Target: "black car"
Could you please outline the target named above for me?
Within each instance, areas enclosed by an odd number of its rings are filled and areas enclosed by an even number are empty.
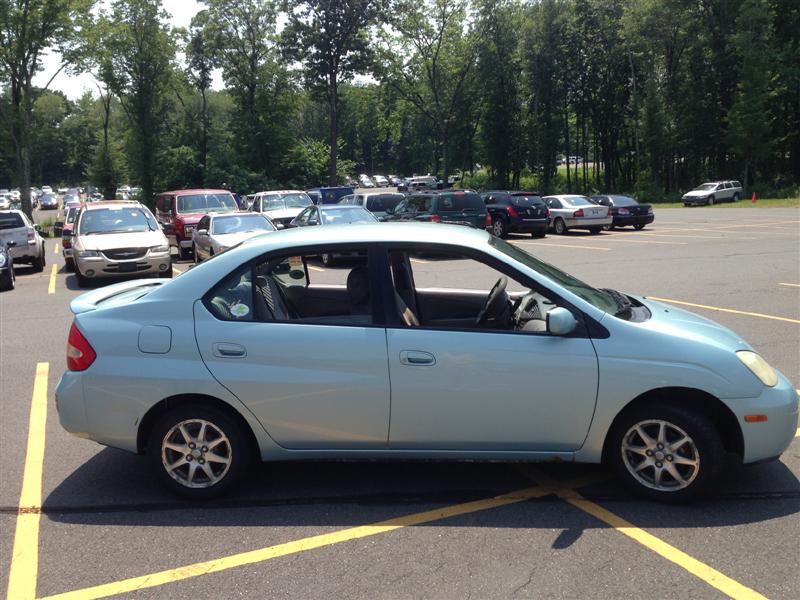
[[[619,195],[597,195],[591,197],[590,200],[595,203],[600,205],[609,207],[613,218],[613,223],[608,226],[603,226],[605,230],[632,225],[635,229],[640,230],[654,221],[654,216],[651,204],[641,204],[631,197]]]
[[[492,222],[487,224],[487,229],[497,237],[504,238],[510,233],[529,233],[534,237],[544,237],[547,231],[549,211],[539,192],[531,191],[489,191],[481,194]]]
[[[15,285],[15,275],[13,261],[8,248],[15,246],[15,242],[11,241],[6,244],[0,245],[0,291],[6,291],[14,289]]]
[[[417,193],[410,195],[403,200],[392,210],[387,212],[384,221],[408,221],[461,224],[483,229],[489,224],[487,208],[480,196],[476,192],[465,190],[440,191]]]
[[[288,224],[289,228],[313,226],[342,225],[364,223],[379,223],[378,218],[366,209],[360,206],[334,204],[332,205],[313,205],[305,209],[293,220]],[[324,265],[331,266],[339,259],[367,259],[363,251],[354,251],[347,253],[321,253],[320,257]]]

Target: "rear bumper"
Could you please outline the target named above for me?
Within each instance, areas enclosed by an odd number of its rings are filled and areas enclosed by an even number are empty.
[[[88,425],[84,401],[81,374],[67,370],[62,376],[56,387],[55,396],[56,407],[61,425],[66,431],[76,436],[89,439]]]
[[[16,262],[27,262],[35,258],[39,257],[41,252],[39,247],[35,244],[31,244],[25,243],[25,245],[19,245],[9,249],[9,253],[12,259]]]
[[[541,233],[546,232],[548,225],[548,219],[533,219],[527,220],[522,218],[520,219],[513,220],[508,223],[508,228],[509,232],[528,233]]]
[[[591,229],[607,225],[611,225],[613,221],[612,216],[594,219],[580,218],[577,219],[573,218],[564,218],[564,221],[568,228],[573,229]]]
[[[654,222],[654,214],[648,214],[646,215],[639,215],[617,216],[613,216],[613,225],[618,226],[625,226],[643,224],[649,224]]]

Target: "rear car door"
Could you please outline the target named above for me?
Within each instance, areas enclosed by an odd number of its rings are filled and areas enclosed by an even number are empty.
[[[15,211],[4,211],[0,213],[0,242],[4,246],[9,242],[15,242],[15,247],[9,250],[11,256],[16,257],[21,255],[23,251],[27,251],[28,245],[28,237],[29,229],[27,225],[26,219],[23,213]]]
[[[485,228],[486,222],[486,207],[483,201],[476,193],[470,192],[458,191],[453,193],[440,194],[436,196],[436,211],[440,216],[442,221],[452,223],[462,223],[481,229]]]

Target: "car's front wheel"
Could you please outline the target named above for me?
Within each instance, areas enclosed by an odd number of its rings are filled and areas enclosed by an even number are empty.
[[[707,203],[708,206],[713,206],[715,202],[715,200],[714,196],[709,196]]]
[[[635,224],[634,227],[634,229],[638,230],[642,230],[645,226],[645,224]]]
[[[659,403],[651,403],[636,407],[622,415],[615,423],[610,433],[607,458],[620,480],[635,493],[653,500],[672,503],[686,502],[709,491],[717,480],[725,458],[725,453],[719,433],[711,421],[699,412],[681,407]]]
[[[200,404],[188,404],[169,411],[158,420],[150,434],[147,451],[152,466],[161,482],[174,493],[192,499],[204,499],[220,496],[228,491],[241,480],[249,464],[250,450],[245,433],[237,422],[224,412],[213,407]]]

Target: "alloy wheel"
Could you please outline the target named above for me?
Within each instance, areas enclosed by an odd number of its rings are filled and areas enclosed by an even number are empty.
[[[623,464],[636,481],[645,487],[662,492],[670,492],[685,489],[693,482],[700,472],[700,455],[694,440],[681,428],[667,421],[654,419],[637,422],[622,437],[621,451]]]
[[[208,488],[220,482],[228,472],[232,459],[232,446],[224,432],[211,422],[203,419],[188,419],[178,423],[169,430],[162,440],[161,451],[162,466],[169,475],[180,484],[189,488]]]

